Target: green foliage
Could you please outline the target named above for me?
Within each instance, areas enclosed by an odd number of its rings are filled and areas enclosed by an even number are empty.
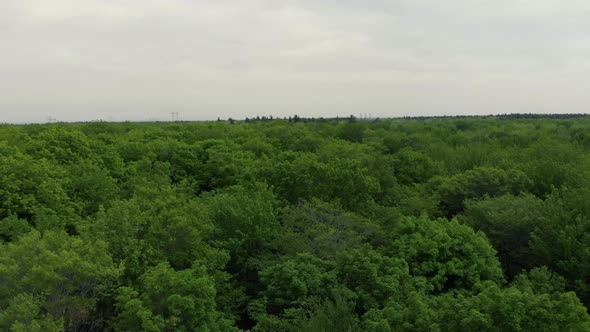
[[[433,306],[441,308],[440,321],[439,325],[442,331],[465,329],[481,331],[534,331],[538,330],[555,331],[590,331],[590,321],[585,309],[573,293],[548,293],[536,294],[532,289],[512,287],[503,289],[493,284],[486,284],[481,292],[475,296],[464,296],[460,295],[452,298],[448,295],[435,299]]]
[[[116,324],[117,330],[130,331],[158,331],[162,330],[189,331],[201,330],[208,331],[231,331],[230,323],[222,319],[216,311],[210,309],[215,308],[215,285],[212,279],[206,274],[206,268],[199,263],[195,263],[191,269],[179,271],[175,271],[166,263],[161,263],[147,271],[141,278],[140,292],[125,287],[120,289],[117,299],[117,306],[121,314]]]
[[[327,201],[334,201],[342,205],[345,209],[352,210],[360,209],[373,199],[374,195],[379,192],[379,183],[369,175],[367,168],[362,166],[359,162],[353,159],[345,159],[339,158],[327,161],[320,161],[317,155],[309,153],[284,153],[279,156],[279,161],[271,167],[269,178],[271,184],[275,186],[279,195],[291,203],[296,203],[300,200],[308,200],[315,198]]]
[[[379,225],[367,219],[341,209],[327,203],[316,200],[312,200],[291,208],[282,214],[282,224],[285,232],[278,238],[276,246],[288,254],[295,254],[301,252],[309,252],[322,259],[334,259],[337,254],[347,249],[358,247],[364,243],[378,241],[381,233]]]
[[[204,151],[203,153],[204,165],[201,166],[198,180],[200,185],[203,190],[208,191],[215,189],[239,184],[244,180],[249,180],[253,177],[249,174],[255,171],[249,167],[256,161],[256,156],[252,151],[242,150],[238,145],[231,142],[219,140],[214,140],[202,142],[201,147]]]
[[[296,325],[298,331],[303,331],[358,332],[363,331],[360,327],[360,323],[358,318],[354,312],[354,303],[343,298],[338,295],[334,301],[330,300],[327,301],[314,311],[309,320],[308,320]]]
[[[266,118],[194,123],[91,123],[13,126],[0,125],[0,331],[337,331],[590,331],[590,318],[584,305],[590,305],[590,147],[588,118],[526,116],[395,119],[374,121],[354,119]]]
[[[75,205],[70,199],[66,190],[68,184],[65,170],[59,166],[52,164],[44,159],[36,159],[18,152],[16,155],[0,158],[0,217],[5,218],[13,214],[19,218],[34,223],[44,223],[40,216],[47,218],[49,214],[61,219],[58,225],[49,226],[63,227],[74,219],[74,209]]]
[[[57,332],[64,331],[63,321],[53,319],[51,315],[47,314],[42,314],[42,306],[44,301],[38,297],[34,297],[31,294],[23,293],[16,296],[10,300],[5,310],[0,311],[0,329],[6,331],[23,332],[27,331],[36,332]]]
[[[532,253],[528,246],[531,233],[539,226],[543,213],[543,201],[530,194],[522,194],[518,196],[507,195],[476,201],[470,200],[465,203],[466,207],[465,212],[458,217],[461,222],[485,233],[490,242],[498,252],[498,256],[507,275],[512,277],[533,264],[530,259]]]
[[[551,193],[553,187],[560,187],[564,185],[575,186],[583,177],[587,171],[586,165],[581,164],[583,156],[575,146],[554,141],[542,140],[522,152],[522,161],[518,168],[525,172],[529,178],[534,182],[530,192],[540,197],[543,197]],[[568,160],[568,163],[563,162]]]
[[[275,196],[265,185],[259,183],[249,187],[235,186],[214,194],[206,199],[209,207],[209,214],[218,231],[218,237],[225,247],[232,251],[244,250],[251,254],[255,248],[276,237],[278,229],[278,224],[276,208],[277,204]]]
[[[333,268],[331,263],[320,259],[310,254],[299,254],[293,258],[264,270],[261,273],[261,280],[266,287],[262,294],[267,298],[267,305],[274,311],[283,308],[283,309],[295,306],[309,307],[322,299],[327,297],[329,291],[335,284],[335,280],[334,275],[330,272]]]
[[[213,225],[208,222],[208,217],[202,209],[202,205],[195,201],[187,202],[186,197],[176,194],[169,187],[156,192],[145,192],[128,201],[119,201],[108,210],[99,212],[83,229],[83,235],[92,238],[105,239],[109,246],[109,251],[115,261],[123,263],[125,267],[125,274],[128,278],[135,279],[145,272],[147,268],[163,261],[169,262],[173,267],[181,269],[190,267],[196,258],[208,257],[217,266],[226,260],[225,253],[211,247],[205,240],[213,234]],[[157,199],[152,199],[151,195],[157,195]]]
[[[82,160],[68,168],[68,171],[73,180],[68,184],[67,189],[72,200],[76,202],[80,207],[80,216],[86,216],[91,215],[97,212],[102,207],[108,207],[110,203],[118,198],[119,190],[116,180],[112,178],[107,170],[98,166],[90,160]]]
[[[410,149],[403,149],[394,155],[394,161],[393,163],[394,173],[399,183],[406,185],[412,185],[418,183],[423,183],[427,181],[431,178],[440,174],[443,173],[443,168],[441,164],[434,161],[424,153]]]
[[[577,189],[571,189],[565,188],[554,193],[546,200],[542,221],[537,229],[532,233],[531,248],[534,256],[539,264],[548,266],[558,272],[565,277],[571,288],[576,290],[585,304],[590,304],[590,207],[587,202],[590,197],[590,189],[585,187]]]
[[[90,158],[94,156],[92,152],[91,143],[85,134],[77,130],[68,128],[61,126],[55,126],[41,132],[38,137],[34,140],[29,148],[32,154],[38,157],[56,161],[61,164],[71,164],[80,159]]]
[[[461,293],[450,293],[434,297],[414,293],[403,302],[391,302],[383,310],[373,311],[365,315],[364,326],[365,331],[506,331],[590,331],[590,320],[586,310],[573,293],[547,292],[539,292],[525,285],[514,285],[507,288],[503,288],[491,282],[487,282],[480,286],[480,291],[473,295]]]
[[[340,254],[337,258],[337,263],[336,272],[338,277],[338,281],[356,294],[357,304],[357,311],[363,313],[371,309],[382,308],[386,301],[397,298],[409,290],[413,289],[408,264],[402,259],[384,256],[367,246],[361,248],[348,250]]]
[[[12,215],[0,221],[0,238],[5,242],[11,242],[16,240],[22,236],[28,233],[32,228],[29,223],[25,220],[20,219],[14,215]]]
[[[0,252],[0,307],[13,306],[17,298],[29,296],[30,304],[41,303],[40,307],[53,318],[41,314],[41,309],[37,308],[37,316],[29,316],[28,324],[32,324],[36,318],[49,324],[48,319],[63,320],[67,328],[75,330],[91,323],[91,319],[98,309],[97,305],[116,283],[121,270],[114,264],[106,249],[106,244],[101,241],[86,243],[63,232],[48,232],[43,235],[36,231],[32,232],[13,243],[3,245]],[[8,320],[15,318],[7,316]]]
[[[434,191],[440,202],[440,209],[444,216],[451,217],[456,215],[464,210],[464,201],[468,199],[480,199],[487,196],[492,197],[499,196],[505,194],[512,194],[516,195],[527,190],[532,183],[523,172],[515,170],[506,171],[499,168],[481,167],[461,173],[449,178],[435,178],[429,185],[435,187]]]
[[[341,125],[339,135],[339,137],[350,142],[355,143],[361,143],[364,137],[365,125],[360,122],[356,122],[352,121],[354,122],[349,122]]]
[[[392,234],[394,238],[390,247],[385,249],[388,253],[404,259],[409,265],[411,275],[426,278],[431,285],[434,292],[444,292],[457,289],[462,290],[472,289],[484,281],[492,281],[500,284],[503,280],[503,274],[495,251],[482,233],[476,233],[470,228],[460,224],[455,220],[448,221],[443,219],[431,220],[424,217],[417,218],[405,218],[396,228]]]

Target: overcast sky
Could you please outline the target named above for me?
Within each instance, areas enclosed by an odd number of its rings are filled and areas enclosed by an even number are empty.
[[[50,116],[62,121],[95,120],[169,120],[171,112],[179,112],[181,119],[191,120],[270,115],[330,116],[369,113],[379,117],[414,115],[489,114],[519,112],[584,113],[590,111],[590,1],[584,0],[273,0],[0,0],[0,122],[44,122]]]

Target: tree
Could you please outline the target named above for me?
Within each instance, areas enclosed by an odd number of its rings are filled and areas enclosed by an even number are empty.
[[[31,142],[28,150],[32,155],[54,161],[60,164],[72,164],[81,159],[95,159],[96,155],[93,152],[91,145],[93,144],[83,132],[63,126],[54,126],[42,131],[37,139]]]
[[[406,185],[412,185],[418,183],[423,183],[435,176],[440,175],[443,171],[443,166],[439,163],[434,162],[432,159],[423,153],[409,149],[403,149],[394,155],[393,164],[394,173],[399,183]]]
[[[126,278],[133,280],[145,273],[146,269],[161,262],[167,262],[173,267],[179,269],[189,268],[197,258],[210,258],[213,266],[222,265],[227,258],[225,254],[211,247],[206,241],[213,233],[214,227],[208,220],[202,205],[195,200],[187,202],[187,196],[174,192],[170,186],[141,188],[132,200],[116,202],[110,209],[100,211],[83,229],[83,235],[91,239],[104,239],[109,245],[109,250],[115,262],[124,264]]]
[[[55,320],[51,315],[43,313],[42,305],[44,301],[40,298],[27,293],[23,293],[16,296],[10,300],[7,307],[0,311],[0,329],[7,331],[22,332],[28,331],[35,332],[59,332],[64,330],[64,322],[61,320]]]
[[[13,215],[41,228],[62,228],[66,225],[75,223],[78,219],[75,213],[75,204],[71,201],[66,189],[68,185],[67,175],[64,169],[50,163],[46,159],[36,160],[20,152],[12,156],[0,159],[0,218],[6,218]]]
[[[377,224],[367,219],[327,203],[314,199],[309,202],[302,202],[298,205],[290,208],[282,214],[281,222],[283,229],[276,242],[276,247],[287,255],[305,252],[309,252],[318,257],[325,259],[332,260],[340,253],[345,250],[359,247],[364,243],[380,240],[380,229]]]
[[[285,153],[280,156],[278,161],[266,172],[270,173],[269,180],[275,186],[279,195],[291,203],[295,203],[301,200],[308,200],[312,198],[316,198],[327,201],[335,201],[341,204],[347,210],[358,210],[366,205],[380,189],[377,181],[369,175],[367,169],[354,160],[340,158],[328,161],[322,161],[318,159],[317,155],[309,153]]]
[[[0,221],[0,239],[4,242],[10,242],[14,241],[28,233],[32,228],[30,224],[25,220],[19,219],[16,215],[12,215],[7,217]]]
[[[434,178],[428,185],[434,188],[434,196],[439,197],[440,205],[440,210],[443,216],[450,218],[456,215],[464,210],[464,201],[468,199],[480,199],[487,196],[492,197],[508,194],[516,195],[527,190],[532,184],[526,175],[520,171],[514,170],[508,171],[496,168],[486,167],[481,167],[447,178]]]
[[[265,115],[255,119],[182,123],[90,123],[0,126],[0,330],[15,331],[289,331],[588,331],[588,313],[582,303],[590,304],[590,170],[590,144],[583,133],[590,132],[590,117],[518,115],[494,117],[425,117],[358,122],[355,118],[292,118],[274,121]]]
[[[458,330],[481,331],[590,331],[590,317],[573,292],[568,293],[554,287],[555,283],[547,270],[533,270],[530,275],[523,275],[509,288],[502,288],[493,282],[487,281],[481,284],[476,294],[462,292],[441,294],[437,296],[429,296],[415,292],[403,300],[390,301],[383,310],[373,310],[364,316],[363,331],[425,331],[454,331]]]
[[[360,122],[353,121],[342,124],[340,129],[339,138],[340,138],[353,143],[362,143],[364,137],[365,125]]]
[[[321,305],[314,311],[309,319],[299,323],[296,322],[294,330],[299,331],[329,331],[354,332],[361,331],[359,318],[355,315],[354,311],[355,303],[341,296],[336,296],[335,300],[328,300]]]
[[[257,183],[250,186],[234,186],[206,197],[205,202],[209,209],[209,215],[213,224],[216,228],[214,236],[217,245],[229,251],[233,260],[242,267],[251,259],[254,259],[265,251],[271,241],[278,236],[279,226],[277,216],[277,202],[275,196],[264,184]]]
[[[336,261],[336,271],[339,283],[345,286],[355,294],[356,302],[355,312],[360,316],[371,309],[381,309],[385,304],[389,300],[402,297],[406,293],[414,288],[409,272],[408,264],[402,259],[383,256],[368,246],[366,245],[360,248],[347,250],[339,254]]]
[[[585,304],[590,304],[590,232],[590,208],[587,202],[590,198],[590,189],[585,187],[577,189],[564,188],[555,192],[547,198],[543,212],[543,217],[539,226],[533,233],[530,243],[531,249],[537,264],[548,266],[565,277],[571,290],[574,289]]]
[[[479,200],[470,200],[465,203],[466,208],[463,214],[459,215],[458,220],[463,223],[472,227],[476,230],[484,232],[491,243],[498,252],[498,256],[507,275],[511,278],[523,270],[534,265],[530,258],[532,253],[529,247],[530,234],[536,229],[541,222],[543,214],[543,201],[533,195],[525,193],[517,196],[511,194]]]
[[[335,286],[335,276],[331,272],[333,269],[333,264],[322,260],[309,254],[299,254],[294,257],[289,259],[284,262],[268,268],[261,272],[261,280],[266,287],[262,293],[268,300],[266,301],[269,313],[279,313],[283,310],[290,308],[299,308],[310,309],[316,304],[328,297],[330,289]]]
[[[55,327],[55,321],[62,320],[65,328],[69,330],[76,330],[96,326],[100,327],[105,322],[95,321],[100,302],[107,296],[110,287],[115,286],[121,270],[114,264],[106,249],[106,243],[99,241],[87,243],[78,238],[72,237],[63,232],[47,232],[42,235],[34,230],[15,242],[3,245],[0,251],[0,308],[9,307],[15,309],[17,299],[26,299],[30,305],[30,311],[24,313],[19,309],[12,313],[17,316],[12,317],[10,311],[3,313],[4,321],[17,321],[22,313],[30,318],[20,323],[33,324],[33,320],[39,320],[38,324]]]
[[[447,292],[453,290],[471,290],[484,281],[491,281],[499,284],[503,283],[503,274],[495,251],[481,232],[477,233],[467,226],[459,224],[456,220],[447,221],[443,219],[431,220],[425,217],[407,217],[392,232],[392,243],[390,247],[384,249],[389,255],[402,258],[408,263],[411,275],[425,278],[430,284],[434,293]]]
[[[83,218],[97,212],[101,206],[108,207],[110,203],[118,198],[119,190],[115,179],[111,177],[106,169],[100,168],[97,164],[90,160],[81,160],[76,164],[68,167],[68,176],[70,180],[67,186],[68,195],[72,200],[76,202],[80,209],[79,213]]]
[[[176,271],[167,264],[162,263],[148,270],[141,278],[140,292],[125,287],[120,289],[117,301],[117,307],[120,312],[116,325],[117,330],[134,331],[158,331],[163,330],[186,331],[204,330],[219,331],[233,331],[231,323],[221,318],[215,309],[215,282],[206,274],[206,268],[196,261],[192,268],[187,270]]]

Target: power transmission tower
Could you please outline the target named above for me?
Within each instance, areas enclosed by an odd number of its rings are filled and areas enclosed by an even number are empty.
[[[172,121],[176,122],[179,121],[179,112],[173,112],[171,113]]]

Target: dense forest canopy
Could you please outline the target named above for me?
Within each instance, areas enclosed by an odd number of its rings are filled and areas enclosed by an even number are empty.
[[[287,120],[267,118],[194,123],[95,123],[0,126],[0,331],[380,331],[590,331],[590,166],[590,117],[497,116],[482,117],[398,119],[362,121],[354,118],[316,120],[294,117]]]

